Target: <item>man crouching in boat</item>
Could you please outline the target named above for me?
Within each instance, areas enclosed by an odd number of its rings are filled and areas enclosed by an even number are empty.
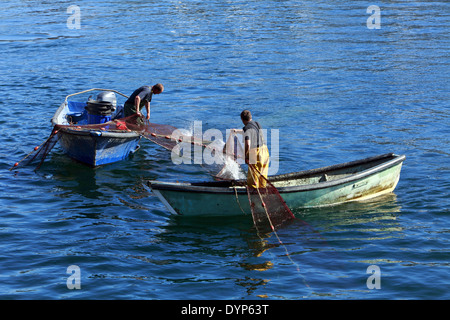
[[[266,188],[266,180],[268,175],[269,159],[269,152],[267,146],[264,141],[262,128],[258,122],[252,120],[252,116],[250,110],[244,110],[241,114],[241,119],[244,125],[243,130],[235,130],[236,133],[244,133],[245,151],[245,161],[249,166],[247,181],[248,186],[255,188]]]
[[[127,117],[136,114],[140,117],[142,112],[140,112],[145,104],[147,114],[145,119],[150,120],[150,103],[152,99],[152,94],[161,94],[164,90],[164,86],[159,83],[153,86],[143,86],[135,90],[125,103],[124,106],[124,116]]]

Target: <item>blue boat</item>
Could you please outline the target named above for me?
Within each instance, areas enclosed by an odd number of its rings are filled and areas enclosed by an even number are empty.
[[[137,132],[128,130],[117,130],[116,126],[112,126],[111,130],[108,129],[108,123],[112,124],[114,120],[123,118],[123,106],[117,105],[116,93],[127,98],[129,97],[115,90],[94,88],[69,95],[68,95],[55,113],[52,119],[52,124],[58,128],[59,143],[63,150],[73,159],[90,166],[94,167],[124,160],[139,149],[139,143],[141,138],[141,134]],[[100,91],[94,101],[89,97],[86,102],[73,101],[72,97],[82,94],[87,93],[93,91]],[[104,124],[101,129],[97,124]]]

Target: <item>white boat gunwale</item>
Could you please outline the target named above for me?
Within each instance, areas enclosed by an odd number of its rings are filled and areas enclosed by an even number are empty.
[[[105,130],[105,131],[93,128],[90,128],[86,126],[88,125],[84,125],[81,129],[77,129],[73,127],[63,127],[58,130],[68,134],[84,136],[92,136],[93,133],[101,133],[102,138],[103,137],[110,138],[133,138],[142,136],[143,135],[135,131],[123,131],[113,130],[115,131],[109,130]]]

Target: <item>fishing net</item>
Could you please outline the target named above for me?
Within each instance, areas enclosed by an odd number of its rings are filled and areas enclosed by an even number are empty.
[[[62,125],[56,125],[54,126],[50,135],[41,145],[36,147],[19,162],[15,163],[13,167],[10,168],[10,170],[16,169],[37,163],[35,170],[39,169],[48,154],[58,141],[61,135],[64,130],[89,131],[96,130],[114,132],[136,132],[151,141],[169,150],[171,150],[177,143],[171,136],[172,132],[177,129],[174,126],[151,123],[143,120],[138,115],[133,115],[128,117],[114,120],[99,124],[77,125],[78,124]]]
[[[258,188],[252,187],[247,185],[247,192],[254,223],[258,230],[262,232],[273,231],[288,221],[295,218],[295,217],[276,188],[255,166],[256,165],[248,164],[249,172],[253,177],[254,181],[258,179],[263,181],[266,183],[260,183]]]
[[[55,125],[49,137],[41,145],[37,147],[19,162],[16,163],[10,170],[20,168],[32,164],[37,163],[35,170],[39,169],[48,154],[56,144],[65,130],[88,131],[96,130],[112,132],[136,132],[150,141],[172,152],[178,153],[183,148],[178,148],[182,143],[190,145],[197,146],[203,154],[203,149],[208,149],[213,156],[218,160],[208,164],[200,162],[214,178],[228,180],[242,178],[243,171],[237,163],[234,155],[228,155],[224,153],[225,147],[218,141],[205,141],[198,137],[195,137],[184,130],[179,130],[175,127],[170,125],[151,123],[136,115],[131,116],[99,124],[77,125],[78,124],[60,125]]]
[[[254,164],[248,164],[248,172],[247,177],[251,177],[251,180],[245,177],[239,176],[240,182],[233,182],[237,184],[245,185],[246,188],[254,224],[258,230],[262,232],[269,231],[273,231],[288,221],[295,218],[294,216],[275,186],[262,174]],[[231,131],[226,143],[223,154],[225,161],[221,171],[216,175],[225,180],[235,180],[235,165],[239,166],[238,161],[240,160],[243,162],[245,158],[245,152],[240,140],[235,132]]]
[[[9,169],[10,171],[17,168],[26,166],[34,162],[38,163],[35,169],[36,171],[41,166],[45,159],[47,155],[55,145],[59,139],[58,130],[58,126],[55,126],[52,131],[50,135],[41,145],[36,147],[19,162],[15,162],[14,166]]]
[[[267,179],[267,175],[262,174],[255,165],[250,163],[248,166],[247,180],[241,177],[239,182],[235,181],[234,183],[244,185],[246,188],[254,224],[259,232],[273,231],[288,221],[294,218],[294,216],[275,186]],[[245,155],[245,151],[238,136],[235,131],[231,131],[224,148],[224,156],[227,160],[219,174],[224,179],[231,179],[228,172],[233,171],[233,163],[237,163],[240,159],[244,163]],[[266,169],[268,169],[268,160],[267,158]]]
[[[244,151],[236,134],[232,130],[225,144],[222,140],[208,141],[203,140],[175,127],[168,125],[151,123],[136,115],[99,124],[79,125],[74,124],[68,125],[55,125],[50,135],[40,146],[35,148],[21,161],[15,164],[10,170],[32,164],[37,163],[35,170],[39,169],[48,154],[58,141],[64,130],[97,130],[113,132],[136,132],[146,139],[172,152],[178,152],[176,148],[183,143],[201,147],[202,151],[206,149],[209,153],[201,153],[208,156],[215,160],[207,163],[200,162],[216,180],[237,180],[244,181],[245,175],[237,160],[244,160]],[[294,216],[273,184],[253,165],[248,165],[249,174],[253,176],[254,181],[263,181],[258,188],[246,186],[254,223],[258,230],[274,230],[288,220],[294,218]]]
[[[220,168],[220,169],[215,176],[217,180],[234,180],[243,179],[246,177],[244,172],[239,163],[239,161],[243,162],[245,153],[241,144],[238,137],[234,131],[230,131],[230,133],[226,142],[223,147],[222,160],[223,165]]]
[[[205,140],[200,136],[193,135],[189,131],[177,128],[167,125],[162,125],[146,122],[140,125],[128,124],[128,126],[142,133],[143,137],[159,145],[180,157],[187,156],[187,163],[200,164],[215,180],[235,180],[244,178],[245,174],[243,170],[236,160],[240,157],[234,148],[238,146],[233,144],[231,138],[225,143],[220,139],[212,140]]]

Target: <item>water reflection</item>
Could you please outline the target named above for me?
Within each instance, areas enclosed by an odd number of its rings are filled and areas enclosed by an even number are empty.
[[[341,256],[349,251],[357,250],[367,242],[401,237],[402,227],[397,219],[397,214],[402,210],[394,193],[370,201],[350,203],[332,207],[310,209],[296,212],[297,219],[274,232],[263,234],[257,232],[252,223],[251,216],[200,218],[177,216],[170,216],[167,225],[161,227],[161,233],[157,235],[158,243],[178,247],[178,251],[172,251],[180,258],[176,262],[189,265],[193,263],[202,269],[201,265],[210,263],[228,270],[227,276],[235,279],[234,284],[243,288],[248,296],[271,297],[265,293],[271,291],[270,287],[281,273],[296,282],[295,288],[287,289],[290,296],[304,297],[309,296],[337,296],[343,292],[321,292],[316,288],[323,288],[323,281],[338,288],[343,285],[343,275],[346,269],[342,262],[347,260]],[[200,281],[197,277],[189,281]],[[232,271],[229,275],[230,264]],[[203,276],[208,277],[207,273]]]
[[[351,202],[329,207],[305,209],[297,212],[307,221],[315,225],[324,233],[336,231],[338,227],[339,231],[347,230],[351,230],[356,227],[361,226],[358,231],[374,233],[372,232],[379,232],[402,231],[397,220],[397,215],[401,210],[401,206],[397,201],[397,197],[393,192],[367,201]]]

